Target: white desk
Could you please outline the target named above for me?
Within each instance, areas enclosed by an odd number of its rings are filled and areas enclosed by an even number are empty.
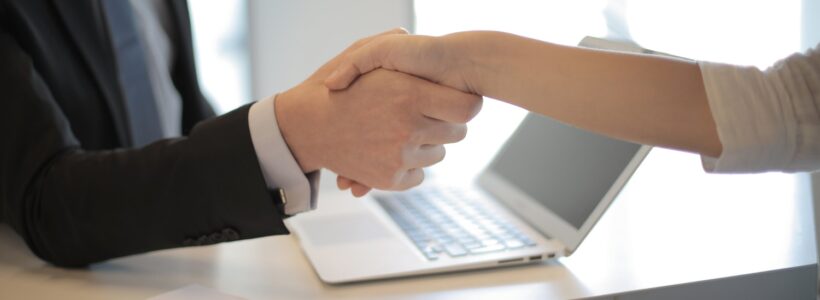
[[[618,299],[788,299],[813,298],[817,273],[810,196],[795,177],[778,174],[747,176],[719,176],[703,174],[696,156],[663,150],[654,150],[617,200],[575,255],[560,261],[535,265],[334,286],[321,283],[292,236],[278,236],[206,247],[169,250],[119,259],[96,265],[87,270],[67,270],[51,267],[33,257],[18,238],[6,226],[0,227],[0,299],[144,299],[192,284],[197,284],[239,297],[258,299],[311,299],[315,298],[382,299],[550,299],[600,297],[606,299],[618,294]],[[319,213],[356,204],[356,200],[332,190],[333,181],[325,178]]]

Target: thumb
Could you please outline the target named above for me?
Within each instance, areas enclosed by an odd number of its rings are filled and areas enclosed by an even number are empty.
[[[347,88],[354,80],[364,73],[358,69],[355,65],[347,62],[344,62],[324,81],[324,85],[331,90],[339,90]]]
[[[331,90],[338,90],[346,88],[358,77],[368,72],[381,67],[384,65],[384,53],[388,52],[391,45],[389,37],[383,36],[373,40],[345,56],[339,64],[334,72],[325,79],[324,83],[327,88]]]

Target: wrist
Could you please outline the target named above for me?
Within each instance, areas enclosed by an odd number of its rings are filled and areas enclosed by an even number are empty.
[[[323,165],[321,161],[321,157],[316,150],[321,148],[316,143],[316,134],[310,132],[312,128],[317,128],[319,120],[318,115],[320,113],[313,104],[315,99],[303,87],[304,83],[276,96],[274,111],[283,138],[300,167],[304,173],[310,173],[321,169]]]
[[[494,58],[487,55],[486,47],[490,46],[486,37],[482,37],[488,32],[467,31],[451,34],[441,37],[437,44],[442,50],[443,56],[448,60],[453,62],[453,70],[458,72],[457,77],[463,81],[463,85],[467,88],[466,92],[482,95],[483,85],[483,74],[492,68],[489,60]]]

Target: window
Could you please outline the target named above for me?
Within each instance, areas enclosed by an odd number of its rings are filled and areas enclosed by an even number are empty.
[[[229,0],[219,1],[197,0],[189,0],[192,27],[195,52],[201,88],[213,107],[217,114],[224,113],[250,101],[250,77],[247,45],[246,0]]]
[[[476,30],[497,30],[562,44],[575,45],[586,35],[605,35],[606,29],[601,13],[605,1],[566,1],[562,2],[535,0],[485,1],[457,0],[453,1],[415,0],[416,18],[416,33],[427,35],[442,35],[459,31]],[[496,100],[485,99],[484,106],[481,112],[469,125],[468,135],[463,142],[447,145],[447,158],[441,163],[431,168],[431,175],[439,180],[456,181],[469,181],[490,161],[495,153],[520,122],[526,114],[525,110]]]

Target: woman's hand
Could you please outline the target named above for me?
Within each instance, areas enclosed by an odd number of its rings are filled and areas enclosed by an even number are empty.
[[[464,45],[463,40],[470,37],[455,35],[436,37],[417,35],[390,35],[380,36],[344,56],[335,71],[325,81],[325,86],[332,90],[338,90],[346,88],[361,75],[379,68],[397,71],[417,76],[452,88],[471,93],[475,92],[465,76],[472,67],[470,60],[460,45]]]

